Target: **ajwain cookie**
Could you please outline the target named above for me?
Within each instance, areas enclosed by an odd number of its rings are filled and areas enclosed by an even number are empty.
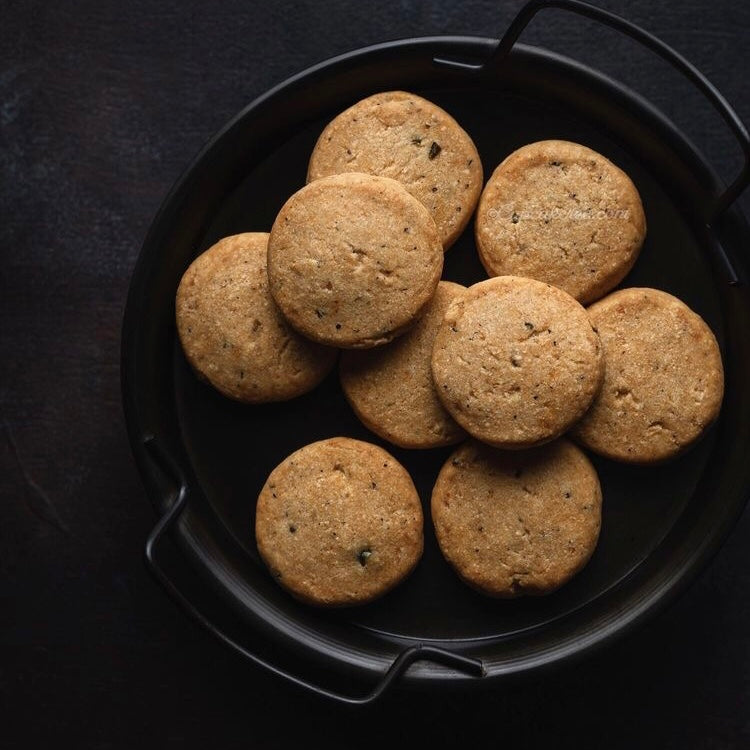
[[[602,495],[596,471],[583,452],[567,440],[562,439],[522,453],[501,451],[473,441],[459,447],[442,468],[432,493],[431,510],[436,536],[443,555],[462,580],[481,593],[500,598],[545,594],[556,590],[585,566],[594,551],[600,532]]]
[[[463,286],[442,280],[420,321],[405,334],[386,346],[360,351],[347,351],[342,354],[339,370],[342,388],[347,399],[360,420],[370,429],[381,437],[403,448],[429,448],[452,444],[464,438],[465,433],[445,409],[436,394],[431,371],[431,358],[435,335],[452,300],[466,290]]]
[[[604,296],[622,280],[636,261],[646,234],[646,221],[638,191],[628,176],[602,155],[582,145],[561,140],[549,140],[529,144],[510,154],[496,169],[482,193],[475,222],[475,236],[480,258],[489,275],[519,275],[541,280],[562,288],[584,305]]]
[[[589,315],[601,338],[605,361],[604,385],[591,408],[574,430],[574,437],[587,448],[615,460],[637,463],[648,463],[663,460],[678,454],[697,440],[718,416],[723,396],[724,380],[720,350],[712,331],[703,320],[679,299],[663,291],[647,288],[630,288],[613,293],[588,308]]]
[[[428,208],[437,226],[444,249],[449,248],[465,228],[476,206],[483,185],[483,173],[479,155],[471,138],[449,114],[433,103],[416,95],[401,91],[392,91],[374,95],[362,100],[339,115],[324,129],[313,151],[308,168],[308,182],[333,174],[348,172],[361,172],[389,177],[399,181],[416,198]]]
[[[245,233],[224,238],[195,259],[183,276],[176,295],[176,321],[179,338],[186,357],[195,372],[226,396],[244,402],[255,403],[288,400],[313,389],[334,366],[337,354],[336,350],[318,345],[300,336],[286,323],[269,294],[266,267],[268,233]]]
[[[407,576],[419,561],[423,548],[423,514],[418,494],[406,470],[388,453],[375,445],[343,437],[338,437],[310,444],[294,452],[272,471],[258,497],[255,526],[258,551],[278,583],[301,601],[321,606],[345,606],[365,603],[383,595]]]
[[[481,441],[506,449],[528,448],[558,437],[584,415],[602,384],[604,367],[599,340],[583,307],[564,291],[543,282],[514,276],[501,276],[477,283],[451,303],[435,338],[432,360],[432,371],[437,393],[445,408],[466,431]]]
[[[415,323],[434,294],[442,271],[443,253],[435,224],[426,208],[393,179],[349,172],[316,180],[295,193],[283,206],[272,227],[268,245],[268,273],[271,294],[289,323],[304,336],[321,343],[344,348],[367,348],[387,343]]]

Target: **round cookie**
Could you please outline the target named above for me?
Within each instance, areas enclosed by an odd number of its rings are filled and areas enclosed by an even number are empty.
[[[433,376],[437,392],[446,409],[465,430],[480,440],[500,448],[513,449],[526,448],[546,442],[562,434],[586,412],[601,385],[604,368],[599,340],[583,307],[564,291],[539,281],[504,275],[474,284],[450,305],[435,338],[432,361]]]
[[[434,296],[421,319],[410,331],[386,346],[364,351],[348,351],[343,353],[339,369],[342,388],[347,399],[360,420],[371,430],[381,437],[403,448],[431,448],[456,443],[465,437],[465,433],[445,410],[435,392],[431,369],[431,358],[435,334],[451,301],[466,290],[463,286],[451,282],[441,281]]]
[[[245,233],[224,238],[196,258],[183,275],[176,294],[176,325],[182,347],[188,361],[196,373],[228,397],[248,403],[257,403],[288,400],[313,389],[334,366],[337,354],[336,350],[320,346],[300,336],[287,325],[269,294],[266,267],[268,233]]]
[[[350,173],[320,179],[299,190],[283,206],[272,227],[268,247],[268,274],[271,294],[286,318],[295,329],[315,341],[343,348],[367,348],[387,343],[415,323],[434,293],[442,272],[443,252],[434,222],[426,209],[397,182],[388,178]]]
[[[435,104],[411,93],[392,91],[371,96],[357,103],[339,115],[324,129],[313,151],[308,168],[308,182],[333,174],[348,172],[360,172],[393,178],[403,184],[410,193],[428,208],[437,226],[444,248],[448,249],[464,230],[476,206],[483,184],[483,173],[479,155],[471,138],[449,114]]]
[[[278,583],[296,597],[308,603],[323,606],[345,606],[365,603],[385,594],[409,574],[420,559],[423,548],[423,518],[420,499],[408,473],[389,453],[374,445],[341,436],[310,444],[293,453],[272,471],[258,497],[255,528],[258,551]]]
[[[628,176],[602,155],[584,146],[566,141],[550,140],[529,144],[510,154],[495,170],[481,196],[475,224],[475,237],[481,261],[490,276],[511,274],[538,279],[562,288],[584,305],[596,300],[614,288],[632,268],[640,251],[646,232],[646,221],[638,191]]]
[[[588,308],[589,315],[601,339],[605,362],[604,384],[591,408],[574,430],[574,437],[591,450],[615,460],[636,463],[649,463],[663,460],[678,454],[695,442],[718,416],[723,396],[724,380],[721,356],[715,337],[705,322],[684,303],[670,294],[651,288],[630,288],[613,293]]]
[[[443,555],[462,580],[483,594],[502,598],[546,594],[560,587],[585,566],[594,551],[600,531],[602,494],[596,471],[582,451],[566,440],[560,440],[525,452],[500,451],[473,441],[461,446],[443,466],[432,493],[431,510],[436,536]]]

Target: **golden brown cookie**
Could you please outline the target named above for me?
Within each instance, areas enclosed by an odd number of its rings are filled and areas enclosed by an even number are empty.
[[[343,352],[339,369],[342,388],[347,399],[360,420],[377,435],[401,447],[408,448],[429,448],[453,444],[465,437],[465,433],[445,410],[435,392],[431,369],[431,358],[435,334],[451,301],[466,289],[451,282],[441,281],[434,296],[421,319],[410,331],[388,345],[364,351]]]
[[[287,325],[268,292],[266,261],[268,233],[245,233],[224,238],[195,259],[183,276],[176,295],[176,325],[186,358],[196,373],[228,397],[250,403],[256,403],[287,400],[313,389],[334,366],[337,352],[309,341],[300,336]]]
[[[504,598],[548,593],[560,587],[585,566],[594,551],[600,531],[602,494],[596,471],[582,451],[566,440],[559,440],[541,447],[521,452],[500,451],[473,441],[458,448],[441,470],[432,494],[431,510],[436,536],[443,554],[462,580],[483,594]]]
[[[432,360],[432,370],[437,392],[446,409],[467,432],[482,441],[506,449],[527,448],[550,440],[562,434],[585,413],[599,389],[603,378],[603,362],[598,338],[583,307],[564,291],[539,281],[504,275],[474,284],[450,305],[436,336]]]
[[[662,291],[648,288],[630,288],[613,293],[587,309],[601,339],[605,364],[604,384],[590,410],[576,427],[573,434],[583,445],[600,454],[619,461],[645,463],[660,461],[678,454],[697,440],[717,417],[721,406],[724,384],[721,355],[714,335],[704,321],[680,300]]]
[[[374,95],[362,100],[339,115],[327,126],[319,138],[311,157],[308,170],[308,182],[333,174],[348,172],[362,172],[396,179],[429,210],[436,224],[445,250],[452,245],[466,226],[476,206],[483,185],[483,173],[479,155],[470,137],[448,113],[431,102],[408,92],[393,91]]]
[[[646,232],[646,222],[639,194],[629,177],[602,155],[584,146],[566,141],[550,140],[529,144],[512,153],[496,169],[482,193],[475,223],[475,237],[481,261],[490,276],[513,274],[541,280],[562,288],[584,304],[594,301],[615,287],[631,269],[640,251]]]
[[[410,573],[421,557],[423,546],[423,516],[419,497],[408,473],[389,453],[374,445],[343,437],[313,443],[294,452],[273,470],[258,497],[255,528],[258,551],[278,583],[299,599],[319,606],[345,606],[365,603],[386,593]]]
[[[271,294],[290,324],[304,335],[318,342],[344,348],[367,348],[387,343],[415,323],[434,293],[442,271],[443,253],[435,225],[428,211],[397,182],[387,178],[354,173],[322,178],[297,191],[284,205],[274,223],[268,243],[268,271]]]

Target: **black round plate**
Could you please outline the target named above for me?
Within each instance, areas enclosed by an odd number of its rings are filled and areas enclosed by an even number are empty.
[[[384,672],[397,654],[410,644],[427,643],[482,660],[487,679],[533,669],[589,650],[642,619],[684,586],[718,547],[743,507],[749,486],[750,404],[746,382],[750,352],[750,303],[746,287],[748,232],[743,219],[733,208],[718,226],[708,229],[702,218],[719,185],[708,166],[682,134],[634,93],[584,67],[549,53],[517,45],[502,67],[460,71],[433,64],[433,57],[486,59],[496,40],[442,37],[396,42],[351,53],[304,72],[250,105],[207,146],[167,198],[146,241],[133,278],[123,333],[123,390],[131,440],[149,492],[160,514],[169,506],[174,488],[143,447],[151,439],[179,466],[188,489],[188,504],[176,534],[195,568],[245,626],[247,635],[274,660],[292,655],[300,670],[325,665],[328,675],[368,682]],[[314,393],[284,404],[250,407],[231,402],[196,380],[186,364],[175,336],[173,299],[180,276],[194,257],[222,236],[247,231],[267,231],[285,199],[304,184],[308,158],[318,134],[335,114],[365,95],[394,88],[416,91],[449,110],[476,141],[487,176],[510,151],[535,139],[560,138],[582,142],[609,157],[632,177],[643,198],[649,234],[638,262],[622,286],[652,286],[673,293],[704,317],[721,342],[726,370],[726,394],[722,417],[706,438],[683,457],[665,465],[638,469],[594,458],[605,494],[601,542],[589,564],[570,584],[548,597],[508,601],[487,600],[461,584],[441,557],[429,523],[429,497],[437,472],[450,450],[406,451],[385,444],[361,426],[344,400],[334,373]],[[272,582],[257,554],[252,531],[256,496],[271,469],[291,452],[310,441],[344,434],[384,445],[409,469],[426,506],[426,555],[412,577],[385,598],[368,606],[324,613],[298,604]],[[485,278],[469,228],[446,257],[444,278],[468,284]],[[474,679],[450,667],[424,662],[412,666],[405,678],[411,685],[466,682]]]

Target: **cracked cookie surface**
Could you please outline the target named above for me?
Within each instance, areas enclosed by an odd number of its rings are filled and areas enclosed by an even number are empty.
[[[429,210],[437,226],[444,248],[448,249],[464,230],[477,204],[483,183],[482,165],[474,143],[453,117],[433,103],[417,95],[401,91],[392,91],[374,95],[360,101],[336,117],[322,132],[311,156],[308,171],[308,182],[333,174],[348,172],[361,172],[389,177],[398,181]]]
[[[312,340],[343,348],[367,348],[387,343],[415,323],[434,294],[442,272],[443,254],[436,227],[428,211],[397,182],[388,178],[349,172],[316,180],[295,193],[283,206],[272,227],[268,245],[268,273],[271,294],[286,318],[294,328]]]
[[[451,282],[441,281],[425,313],[414,327],[395,341],[385,346],[363,351],[347,351],[342,354],[339,370],[342,388],[347,399],[360,420],[377,435],[401,447],[410,448],[430,448],[458,443],[466,434],[445,409],[436,394],[431,371],[431,357],[435,335],[452,300],[465,291],[465,287]]]
[[[362,604],[385,594],[409,574],[420,559],[423,547],[423,516],[420,500],[408,472],[386,451],[372,444],[348,438],[340,437],[312,443],[294,452],[272,471],[258,497],[255,528],[258,551],[277,582],[297,598],[311,604],[330,607]]]
[[[604,385],[589,411],[574,430],[573,435],[585,447],[615,460],[637,463],[657,462],[678,454],[698,439],[718,416],[723,395],[724,381],[721,354],[715,337],[703,319],[677,298],[663,291],[647,288],[630,288],[613,293],[588,308],[589,315],[600,336],[605,360]]]
[[[436,536],[443,555],[462,580],[481,593],[500,598],[545,594],[557,589],[585,566],[594,551],[600,531],[602,495],[596,471],[582,451],[567,440],[558,440],[544,446],[521,452],[501,451],[474,441],[459,447],[443,466],[432,493],[431,510]]]
[[[526,448],[551,440],[564,432],[584,414],[601,386],[604,368],[599,340],[583,307],[564,291],[539,281],[512,276],[487,279],[472,286],[449,306],[436,336],[432,358],[432,371],[437,393],[447,410],[468,433],[482,441],[506,449]]]
[[[297,334],[285,321],[269,294],[266,267],[268,233],[245,233],[224,238],[195,259],[183,276],[176,295],[176,321],[178,333],[186,358],[195,372],[226,396],[248,403],[282,401],[298,396],[314,388],[334,366],[337,354],[336,350],[318,345]]]
[[[602,155],[582,145],[565,141],[550,140],[529,144],[513,152],[495,169],[480,198],[475,225],[475,237],[481,261],[490,276],[513,274],[541,280],[562,288],[585,305],[612,290],[627,274],[637,259],[646,233],[646,221],[638,191],[628,176]]]

